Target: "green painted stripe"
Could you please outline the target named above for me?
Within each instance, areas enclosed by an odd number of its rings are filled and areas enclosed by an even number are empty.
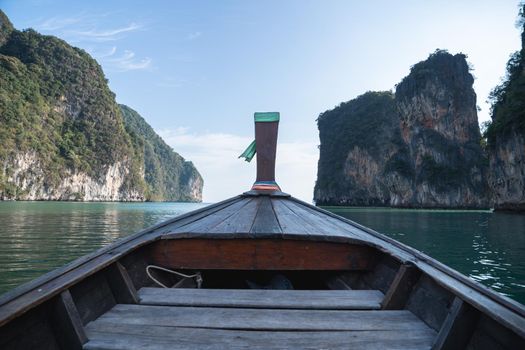
[[[279,112],[255,112],[254,115],[255,122],[277,122],[280,120],[280,116]]]

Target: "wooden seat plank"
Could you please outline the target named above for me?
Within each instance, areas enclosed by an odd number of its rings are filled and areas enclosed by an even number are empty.
[[[307,310],[273,309],[212,308],[206,307],[184,307],[118,304],[95,321],[142,325],[146,327],[152,325],[178,327],[228,329],[251,330],[299,330],[303,331],[353,330],[357,331],[376,330],[395,330],[428,329],[426,325],[410,312],[406,310],[374,310],[370,311],[356,310]]]
[[[429,349],[435,335],[433,331],[421,329],[411,330],[403,332],[393,331],[358,331],[292,332],[250,331],[186,328],[155,326],[144,327],[137,325],[96,322],[86,327],[90,341],[83,346],[85,350],[114,350],[127,349],[131,350],[174,349],[304,349],[347,349],[351,348],[373,350],[388,350],[400,349],[412,350]]]
[[[139,292],[140,303],[148,305],[195,306],[220,307],[256,308],[301,309],[330,309],[339,310],[380,309],[380,305],[384,295],[379,290],[320,290],[316,291],[296,290],[249,290],[195,289],[174,289],[152,288],[144,287]]]

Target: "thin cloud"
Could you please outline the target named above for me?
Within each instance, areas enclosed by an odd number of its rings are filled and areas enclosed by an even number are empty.
[[[200,37],[203,34],[199,31],[197,31],[192,33],[191,33],[187,35],[186,39],[190,41],[194,40]]]
[[[151,69],[152,63],[152,59],[148,57],[141,58],[137,58],[135,52],[129,49],[123,50],[118,50],[116,45],[108,47],[103,44],[105,42],[112,42],[117,41],[135,32],[145,29],[144,25],[136,22],[132,22],[125,25],[105,29],[103,23],[107,21],[107,17],[111,14],[87,14],[83,13],[76,16],[64,17],[54,17],[42,20],[32,26],[38,30],[50,34],[55,35],[71,43],[85,48],[93,56],[99,61],[104,68],[113,71],[122,72]]]
[[[115,45],[107,50],[100,52],[91,52],[92,54],[93,55],[100,59],[103,58],[105,58],[113,56],[117,51],[117,47]]]
[[[116,56],[116,47],[115,50],[110,50],[111,54],[107,56],[101,58],[102,63],[111,68],[115,70],[123,72],[127,71],[136,70],[142,70],[151,68],[152,60],[148,57],[140,59],[136,59],[135,56],[136,56],[134,52],[129,50],[125,50],[120,56]]]
[[[33,27],[38,30],[43,31],[55,31],[67,27],[71,25],[76,24],[82,21],[82,17],[78,16],[79,17],[68,17],[62,18],[56,17],[50,18],[34,24]]]
[[[96,29],[94,28],[89,30],[77,31],[68,31],[68,34],[74,36],[79,40],[107,41],[114,41],[122,38],[122,34],[136,31],[142,29],[143,27],[142,25],[135,23],[131,23],[123,27],[104,30]]]

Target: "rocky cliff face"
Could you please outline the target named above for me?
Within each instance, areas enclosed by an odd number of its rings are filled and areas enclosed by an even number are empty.
[[[201,201],[202,179],[193,165],[174,152],[153,131],[141,117],[143,128],[135,130],[127,124],[99,64],[85,52],[55,37],[41,35],[33,30],[18,31],[14,29],[5,14],[0,12],[0,199],[43,200],[125,201],[170,200]],[[150,172],[148,166],[152,162],[157,162],[156,172]],[[155,146],[150,142],[155,137]]]
[[[3,176],[7,185],[14,188],[12,196],[8,191],[0,192],[0,200],[18,199],[29,200],[54,200],[77,201],[144,201],[145,197],[143,192],[135,188],[127,188],[125,179],[129,176],[130,168],[126,161],[114,163],[103,170],[101,176],[94,178],[81,171],[75,171],[67,168],[62,175],[59,182],[53,186],[47,186],[45,167],[35,152],[28,153],[17,153],[3,163]]]
[[[473,81],[464,55],[453,55],[438,50],[426,60],[413,66],[410,74],[397,86],[395,95],[387,92],[369,92],[332,110],[321,114],[318,120],[321,141],[318,174],[314,195],[316,203],[322,205],[333,205],[419,207],[476,208],[489,206],[486,177],[487,161],[480,146],[480,133],[477,119],[476,96],[472,87]]]
[[[490,161],[490,172],[489,181],[493,193],[495,209],[525,211],[525,3],[520,12],[521,20],[523,24],[522,41],[522,50],[513,54],[507,65],[507,76],[504,82],[493,90],[491,97],[493,102],[492,111],[492,122],[486,133],[488,144],[487,148]]]
[[[491,173],[489,179],[494,197],[494,209],[518,211],[525,211],[525,139],[524,135],[514,131],[507,134],[505,138],[501,140],[497,140],[489,152]]]

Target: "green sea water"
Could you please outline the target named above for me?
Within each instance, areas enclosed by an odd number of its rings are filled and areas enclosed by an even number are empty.
[[[61,202],[0,202],[0,294],[85,254],[89,253],[117,239],[167,219],[201,207],[207,204],[183,203],[83,203]],[[383,233],[424,252],[440,261],[512,298],[525,304],[525,215],[494,213],[486,211],[406,210],[374,208],[339,208],[327,209]]]
[[[525,304],[525,215],[484,211],[446,210],[424,210],[373,208],[332,208],[326,209],[378,231],[419,250],[443,263],[507,296]]]

